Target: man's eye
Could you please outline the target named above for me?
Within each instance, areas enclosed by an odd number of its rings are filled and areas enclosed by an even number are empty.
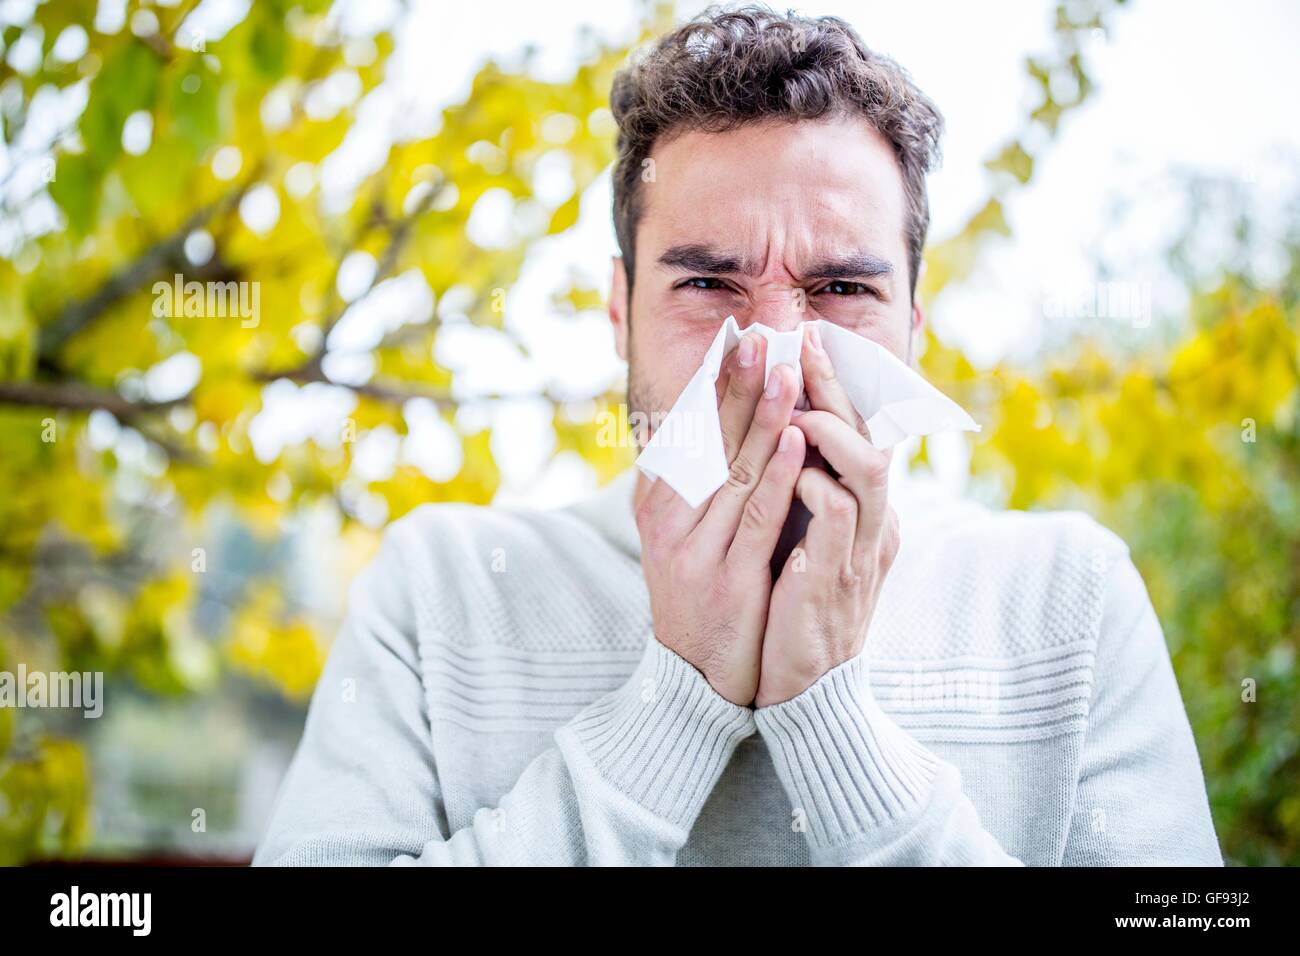
[[[866,294],[878,297],[877,291],[873,288],[862,283],[842,280],[836,280],[828,283],[821,291],[830,293],[835,296],[854,296]]]
[[[727,287],[721,280],[711,277],[692,277],[679,284],[678,288],[691,288],[703,291],[725,290]]]

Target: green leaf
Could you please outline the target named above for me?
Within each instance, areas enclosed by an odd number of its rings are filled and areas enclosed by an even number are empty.
[[[141,215],[151,217],[157,215],[175,202],[193,171],[194,153],[190,144],[173,136],[155,139],[146,153],[139,156],[125,156],[120,164],[120,174],[127,191]]]
[[[264,77],[274,80],[284,75],[288,56],[288,37],[283,27],[266,8],[254,5],[254,9],[257,13],[257,18],[253,28],[249,51],[253,65]]]
[[[50,195],[67,216],[71,228],[80,237],[92,232],[98,208],[102,176],[101,171],[89,154],[62,154],[58,160],[54,179],[49,186]]]
[[[553,213],[547,230],[548,234],[556,234],[569,228],[577,222],[580,210],[581,193],[575,190],[575,193]]]
[[[177,72],[170,85],[168,106],[176,134],[190,144],[195,155],[199,157],[219,140],[221,127],[219,110],[220,96],[220,83],[216,74],[199,58],[191,67]],[[192,85],[197,80],[198,88],[188,93],[185,88],[187,81]]]
[[[35,341],[31,320],[24,305],[19,278],[10,264],[0,262],[0,382],[28,378],[34,364],[34,349]]]
[[[987,168],[995,172],[1007,172],[1022,184],[1028,183],[1032,175],[1034,163],[1033,157],[1027,153],[1019,142],[1012,142],[1005,147],[999,155],[985,163]]]
[[[151,109],[155,101],[160,69],[157,56],[141,43],[133,41],[125,44],[109,57],[103,68],[93,82],[80,127],[88,152],[102,167],[107,168],[121,153],[121,136],[124,123],[131,114],[140,110]]]

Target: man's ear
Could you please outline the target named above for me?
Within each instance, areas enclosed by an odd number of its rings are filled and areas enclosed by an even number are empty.
[[[910,326],[910,334],[919,338],[923,333],[923,327],[925,320],[925,312],[920,300],[914,300],[912,306]]]
[[[623,258],[615,255],[612,259],[612,270],[608,308],[608,312],[613,328],[617,353],[620,359],[628,361],[629,310],[627,278]]]
[[[926,270],[926,264],[923,259],[918,270],[917,291],[913,296],[909,328],[909,346],[908,351],[909,359],[914,359],[917,354],[917,349],[923,334],[923,328],[925,320],[925,312],[919,297],[919,291],[922,286]]]

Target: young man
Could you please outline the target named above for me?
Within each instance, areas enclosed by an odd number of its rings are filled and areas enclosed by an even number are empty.
[[[1123,542],[1080,513],[996,513],[891,479],[890,455],[875,450],[815,336],[807,335],[801,363],[809,409],[798,411],[794,370],[777,365],[764,388],[764,338],[752,331],[727,363],[717,391],[730,480],[698,508],[632,470],[583,505],[547,513],[429,505],[390,527],[379,555],[352,586],[349,613],[315,694],[303,737],[256,864],[1222,864],[1198,759],[1157,619]],[[812,318],[834,322],[910,361],[923,316],[914,296],[928,220],[925,175],[937,154],[942,118],[894,62],[869,51],[846,23],[746,9],[701,17],[659,42],[617,77],[611,100],[620,129],[613,212],[623,258],[615,262],[610,309],[620,355],[629,361],[629,406],[652,419],[672,406],[726,317],[787,331]],[[812,514],[798,554],[773,583],[769,563],[796,499]]]

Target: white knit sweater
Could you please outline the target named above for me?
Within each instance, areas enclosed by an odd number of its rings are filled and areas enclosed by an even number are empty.
[[[862,656],[833,669],[794,700],[756,710],[731,704],[653,634],[631,503],[635,472],[630,470],[586,503],[549,512],[439,504],[422,507],[389,528],[379,555],[352,586],[347,618],[314,695],[302,739],[254,864],[905,864],[1222,864],[1197,753],[1158,622],[1123,542],[1081,513],[994,513],[913,479],[891,489],[904,543],[886,580]]]

